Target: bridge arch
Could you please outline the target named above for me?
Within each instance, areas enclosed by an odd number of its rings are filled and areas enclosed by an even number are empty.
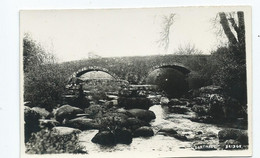
[[[86,73],[95,71],[99,71],[104,72],[112,76],[115,80],[119,80],[119,77],[117,75],[105,68],[100,67],[96,66],[87,66],[89,67],[84,67],[78,70],[71,75],[68,80],[68,83],[72,84],[76,83],[80,76],[84,75]]]
[[[188,76],[188,75],[191,71],[187,68],[186,67],[179,64],[165,64],[163,65],[159,65],[154,67],[150,69],[144,78],[142,82],[146,84],[157,85],[158,88],[162,90],[167,93],[169,97],[179,97],[186,93],[188,91],[189,85],[187,80]]]
[[[179,71],[185,75],[187,76],[191,71],[187,67],[183,65],[178,63],[173,63],[175,64],[165,64],[157,65],[148,70],[146,74],[143,77],[140,82],[140,83],[144,84],[146,79],[150,73],[157,69],[164,68],[169,68],[174,69]]]

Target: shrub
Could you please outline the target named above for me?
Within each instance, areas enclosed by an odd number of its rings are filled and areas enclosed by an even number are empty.
[[[61,97],[64,91],[65,85],[66,84],[64,75],[60,69],[58,64],[49,64],[47,65],[43,65],[32,68],[28,73],[25,73],[24,78],[24,97],[25,101],[30,101],[32,106],[37,106],[42,107],[51,112],[54,107],[55,106],[61,102]]]
[[[29,142],[26,143],[26,153],[33,154],[45,154],[64,153],[86,153],[86,151],[84,151],[84,146],[83,148],[80,144],[79,146],[78,136],[75,132],[75,134],[67,135],[58,135],[58,134],[48,130],[44,129],[34,134],[33,134],[29,141]]]
[[[247,95],[246,74],[246,66],[245,59],[238,58],[240,57],[235,54],[237,53],[235,48],[229,47],[221,47],[216,50],[212,55],[212,60],[217,66],[217,70],[215,74],[212,76],[214,84],[223,87],[224,91],[228,94],[227,95],[232,97],[240,101],[240,103],[245,104],[247,103]]]

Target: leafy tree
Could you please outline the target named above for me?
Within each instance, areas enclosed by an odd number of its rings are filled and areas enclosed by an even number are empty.
[[[222,12],[218,14],[219,16],[219,21],[225,34],[227,38],[229,43],[228,47],[221,47],[216,50],[212,55],[213,62],[217,64],[217,70],[213,78],[215,84],[222,86],[227,93],[231,96],[239,100],[242,104],[246,104],[247,102],[246,68],[246,57],[245,28],[244,13],[240,11],[236,13],[226,13]]]
[[[23,48],[24,82],[24,100],[31,102],[30,106],[36,106],[45,108],[48,110],[52,110],[52,108],[61,102],[61,96],[63,92],[65,85],[65,81],[66,81],[64,73],[59,65],[55,63],[55,57],[49,53],[46,52],[41,45],[34,40],[27,34],[26,34],[23,40]]]

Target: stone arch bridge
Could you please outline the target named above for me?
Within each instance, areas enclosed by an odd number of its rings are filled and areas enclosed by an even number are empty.
[[[120,78],[119,75],[115,74],[113,71],[109,70],[106,68],[98,66],[86,66],[88,67],[84,67],[76,71],[69,77],[68,82],[70,84],[77,84],[80,76],[81,76],[87,73],[92,72],[98,71],[107,73],[108,74],[112,76],[114,80],[127,80],[123,78]],[[150,74],[154,71],[160,69],[172,69],[177,71],[181,73],[186,76],[191,72],[189,69],[181,64],[177,63],[173,63],[175,64],[163,64],[154,66],[149,69],[145,72],[140,75],[142,76],[139,81],[140,84],[144,84],[146,83],[146,79],[149,75]]]

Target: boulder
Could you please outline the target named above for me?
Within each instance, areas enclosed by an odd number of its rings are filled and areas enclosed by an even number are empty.
[[[133,116],[138,118],[139,119],[144,121],[149,122],[157,117],[155,116],[154,112],[150,111],[151,110],[136,109],[132,109],[127,111],[129,112],[129,113],[133,115]]]
[[[127,128],[131,128],[129,129],[135,130],[143,126],[149,126],[149,123],[145,121],[143,121],[137,118],[129,118],[126,120],[126,124],[125,127]]]
[[[167,134],[165,135],[170,135],[177,134],[176,130],[175,130],[172,128],[163,128],[161,129],[157,132],[161,132]]]
[[[99,132],[93,137],[91,141],[94,143],[100,144],[103,145],[115,145],[116,143],[115,136],[112,132],[108,131],[101,131]]]
[[[185,135],[179,134],[178,133],[171,136],[173,136],[173,137],[179,140],[184,141],[188,141],[188,139]]]
[[[151,106],[152,104],[150,100],[151,99],[149,99],[145,97],[120,97],[118,100],[118,105],[119,107],[123,107],[127,109],[132,109],[137,108],[144,109],[148,110]]]
[[[169,99],[166,97],[161,97],[160,102],[161,105],[167,105],[169,103]]]
[[[76,128],[81,130],[96,129],[97,129],[97,126],[93,120],[88,118],[83,117],[79,117],[79,118],[72,119],[68,121],[67,121],[65,125],[69,127]]]
[[[48,118],[50,116],[50,112],[43,108],[37,107],[33,107],[32,110],[37,111],[35,112],[39,113],[39,115],[43,118]]]
[[[77,114],[81,114],[84,113],[82,109],[68,105],[64,105],[62,106],[56,110],[56,111],[54,115],[56,120],[60,122],[60,123],[65,119],[69,119],[67,120],[75,118]]]
[[[133,137],[149,137],[154,135],[154,133],[151,127],[150,127],[145,126],[141,127],[135,130],[133,135],[135,136]]]
[[[132,134],[130,130],[123,128],[125,129],[116,129],[114,133],[115,133],[115,139],[116,143],[123,144],[131,144],[132,142]]]
[[[224,142],[224,141],[232,139],[237,141],[241,143],[243,145],[248,145],[249,141],[248,143],[248,136],[247,132],[239,129],[225,129],[220,131],[219,131],[218,135],[219,139],[220,142]]]
[[[52,131],[56,134],[62,136],[70,135],[75,134],[77,134],[81,132],[79,129],[72,128],[68,127],[64,127],[58,126],[60,127],[56,127],[52,128]]]

